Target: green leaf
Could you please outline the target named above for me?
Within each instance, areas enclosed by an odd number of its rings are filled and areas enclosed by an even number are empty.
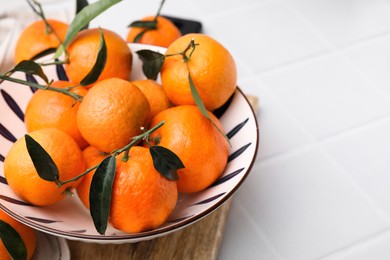
[[[41,145],[30,136],[26,134],[25,136],[26,144],[27,149],[31,159],[38,174],[41,178],[47,181],[56,182],[58,185],[59,179],[59,172],[57,167],[55,163],[48,153],[44,149]]]
[[[0,237],[4,245],[12,259],[19,260],[23,260],[27,259],[27,250],[23,240],[17,231],[10,225],[2,220],[0,220]]]
[[[120,2],[122,0],[101,0],[94,3],[84,7],[74,18],[69,26],[64,42],[63,46],[56,51],[55,57],[58,58],[67,47],[81,29],[85,27],[88,23],[100,14],[112,6]]]
[[[75,15],[76,15],[85,7],[89,5],[88,0],[76,0],[76,10]],[[87,29],[89,27],[89,23],[88,23],[79,30],[82,30]]]
[[[163,176],[169,180],[175,181],[178,180],[177,170],[185,167],[181,160],[180,159],[175,153],[168,149],[164,147],[160,146],[153,146],[151,147],[150,148],[150,153],[152,157],[153,161],[153,164],[156,170]]]
[[[76,15],[85,7],[89,5],[88,0],[76,0]]]
[[[151,21],[135,21],[131,23],[128,27],[143,28],[152,29],[156,29],[157,27],[157,21],[155,20]]]
[[[150,50],[140,50],[136,52],[138,55],[143,64],[142,65],[142,69],[145,76],[149,79],[151,79],[156,80],[159,72],[160,72],[163,64],[165,60],[165,56],[163,54]]]
[[[105,66],[107,58],[107,49],[105,39],[102,31],[100,28],[100,39],[97,57],[94,65],[89,73],[82,79],[80,83],[82,86],[86,86],[95,82],[99,77]]]
[[[35,62],[31,60],[24,60],[20,62],[11,70],[11,72],[15,72],[17,71],[35,75],[39,76],[41,78],[47,83],[49,82],[47,77],[40,65]]]
[[[135,36],[133,42],[138,43],[141,39],[144,34],[149,30],[151,29],[145,29],[143,30]]]
[[[116,156],[109,156],[104,159],[99,165],[92,179],[89,198],[90,204],[90,213],[94,223],[96,229],[100,234],[104,235],[107,228],[110,209],[111,200],[112,192],[112,188],[114,180],[116,168]]]
[[[65,49],[64,45],[62,44],[60,45],[59,45],[53,57],[53,59],[57,59],[61,56]]]
[[[215,123],[211,118],[200,96],[197,90],[190,74],[190,72],[188,73],[188,77],[191,93],[193,98],[196,104],[200,111],[205,117],[209,119],[219,132],[220,132],[230,145],[230,141],[229,139],[226,135]]]

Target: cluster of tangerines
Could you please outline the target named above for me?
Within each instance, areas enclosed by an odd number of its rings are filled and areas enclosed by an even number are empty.
[[[221,176],[227,162],[229,144],[225,137],[222,123],[211,113],[226,102],[236,89],[236,68],[232,56],[220,43],[208,36],[201,34],[180,35],[179,30],[167,19],[158,16],[157,29],[143,31],[137,42],[167,47],[165,59],[160,72],[161,83],[152,79],[134,80],[130,78],[132,67],[132,53],[128,43],[141,33],[139,28],[131,29],[126,40],[109,29],[86,29],[78,33],[67,48],[68,59],[64,67],[69,80],[51,82],[49,86],[76,94],[78,99],[60,92],[40,89],[32,95],[25,112],[25,123],[28,134],[50,155],[59,172],[59,179],[57,183],[46,181],[39,176],[26,145],[26,136],[14,143],[4,161],[4,173],[9,185],[17,195],[33,205],[42,206],[53,204],[63,199],[67,191],[74,189],[85,207],[90,208],[90,187],[97,166],[108,156],[116,154],[116,167],[110,204],[109,221],[114,227],[125,232],[140,232],[153,229],[165,222],[176,205],[179,193],[197,192],[206,188]],[[21,35],[15,50],[15,63],[30,59],[48,48],[57,48],[65,37],[68,25],[54,20],[47,20],[52,29],[47,33],[47,25],[42,21],[33,22]],[[154,146],[161,146],[167,148],[179,157],[184,166],[177,170],[178,180],[167,179],[157,170],[149,149]],[[107,50],[107,56],[104,68],[96,82],[87,86],[80,86],[80,82],[91,69],[95,62],[99,46],[100,31],[104,34]],[[195,103],[189,80],[195,87],[209,116],[204,115]],[[141,135],[142,140],[126,150],[120,150]],[[146,130],[156,128],[151,134]],[[152,20],[154,16],[145,19]]]

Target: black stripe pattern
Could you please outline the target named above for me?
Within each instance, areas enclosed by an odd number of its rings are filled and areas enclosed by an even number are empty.
[[[23,123],[24,121],[24,114],[22,110],[21,110],[19,106],[16,102],[11,96],[11,95],[6,92],[5,90],[1,89],[0,91],[2,96],[4,99],[6,103],[16,115]]]
[[[16,142],[17,138],[1,123],[0,124],[0,135],[4,136],[3,137],[11,142]]]
[[[11,203],[22,206],[33,206],[33,205],[23,201],[14,199],[14,198],[9,197],[4,195],[0,195],[0,199],[1,199],[10,203]]]

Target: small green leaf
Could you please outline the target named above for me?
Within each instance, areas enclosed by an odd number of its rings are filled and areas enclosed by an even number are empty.
[[[78,33],[81,30],[92,20],[100,14],[112,6],[120,2],[122,0],[101,0],[89,5],[84,7],[74,18],[69,26],[64,42],[63,46],[60,48],[58,48],[55,57],[59,57]]]
[[[96,229],[100,234],[104,235],[107,228],[110,209],[111,200],[112,192],[112,188],[114,180],[116,168],[116,156],[109,156],[104,159],[99,165],[92,179],[89,198],[90,204],[90,213],[94,223]]]
[[[153,164],[156,170],[163,176],[169,180],[175,181],[178,180],[177,170],[185,167],[184,165],[178,156],[170,150],[164,147],[160,146],[154,146],[150,147],[150,153],[152,157],[153,161]]]
[[[136,43],[140,42],[141,39],[144,34],[149,30],[151,29],[145,29],[143,30],[135,36],[133,42]]]
[[[82,86],[86,86],[95,82],[99,77],[105,66],[107,58],[107,49],[105,39],[102,31],[100,28],[100,39],[97,57],[94,65],[89,73],[82,79],[80,83]]]
[[[47,77],[40,65],[35,62],[31,60],[24,60],[20,62],[11,70],[11,72],[15,72],[17,71],[35,75],[39,76],[41,78],[47,83],[49,82]]]
[[[151,20],[153,21],[135,21],[131,23],[128,27],[143,28],[152,29],[156,29],[157,27],[157,21],[155,20]]]
[[[226,135],[215,123],[211,118],[200,96],[197,90],[190,74],[190,72],[188,73],[188,77],[191,93],[193,98],[196,104],[200,111],[205,117],[209,119],[219,132],[221,133],[228,143],[230,146],[230,141],[228,137]]]
[[[10,225],[2,220],[0,220],[0,237],[4,245],[12,259],[18,260],[27,259],[27,250],[23,240],[17,231]]]
[[[149,79],[151,79],[156,80],[159,72],[160,72],[163,64],[165,60],[165,56],[163,54],[150,50],[140,50],[136,52],[143,63],[142,65],[142,69],[145,76]]]
[[[38,174],[43,180],[59,183],[59,172],[57,167],[55,163],[48,153],[44,149],[41,145],[30,136],[26,134],[25,136],[26,146],[31,159]]]

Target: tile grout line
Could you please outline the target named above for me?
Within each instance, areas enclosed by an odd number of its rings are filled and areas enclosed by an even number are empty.
[[[390,98],[389,94],[384,91],[373,82],[366,73],[365,73],[359,68],[357,64],[350,60],[346,54],[345,55],[345,51],[341,51],[339,55],[349,66],[352,69],[360,75],[367,83],[370,88],[376,92],[379,96],[384,98],[388,102],[390,102]]]
[[[205,20],[210,19],[215,19],[219,17],[219,16],[228,15],[235,15],[237,12],[244,11],[249,8],[255,7],[263,7],[269,5],[270,5],[281,2],[281,0],[265,0],[261,2],[256,2],[250,3],[243,5],[234,6],[222,11],[216,12],[212,12],[204,16]]]
[[[297,146],[288,150],[271,155],[264,158],[259,158],[259,162],[264,163],[268,161],[272,161],[278,159],[279,157],[283,157],[300,151],[301,150],[305,150],[315,145],[321,145],[325,143],[329,142],[333,140],[355,132],[363,131],[368,128],[370,128],[376,125],[385,123],[390,121],[390,115],[384,117],[371,120],[360,125],[354,126],[348,129],[343,130],[326,136],[319,139],[314,138],[314,140],[308,142],[302,145]]]
[[[281,70],[316,59],[332,55],[337,55],[344,56],[344,51],[350,48],[378,39],[390,36],[390,31],[359,39],[351,43],[341,46],[336,46],[326,39],[324,35],[298,10],[285,0],[280,0],[281,3],[284,3],[287,8],[305,25],[307,29],[321,41],[324,45],[326,50],[322,51],[293,60],[280,64],[264,69],[255,72],[255,74],[260,75],[271,73]],[[387,8],[390,9],[390,7]]]
[[[348,250],[352,252],[357,250],[358,248],[363,246],[375,240],[379,240],[383,237],[390,235],[390,228],[386,228],[382,230],[373,234],[367,236],[355,242],[345,246],[339,249],[328,254],[327,254],[313,260],[330,260],[335,258],[333,257],[341,257],[346,254],[347,254]]]
[[[257,223],[249,212],[247,208],[241,204],[239,198],[235,198],[236,206],[239,207],[240,211],[248,218],[251,223],[255,228],[256,234],[257,234],[265,241],[266,245],[271,251],[277,260],[283,260],[283,259],[268,238],[268,237],[266,233],[262,227]]]
[[[331,155],[328,151],[324,146],[323,143],[319,143],[319,147],[320,151],[324,154],[327,159],[343,176],[362,197],[372,208],[376,213],[378,216],[382,218],[385,223],[386,221],[386,229],[390,229],[390,219],[384,211],[372,200],[370,196],[366,193],[352,176],[349,171],[342,166],[338,161],[336,161],[335,157]]]

